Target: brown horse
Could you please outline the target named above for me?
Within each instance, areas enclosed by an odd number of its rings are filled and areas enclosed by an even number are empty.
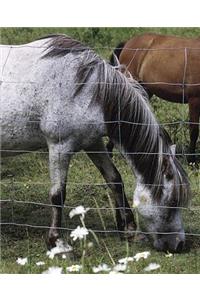
[[[154,95],[172,102],[183,103],[189,103],[190,133],[190,141],[188,161],[191,162],[195,162],[195,153],[196,145],[199,133],[200,101],[200,39],[187,38],[181,37],[161,35],[160,34],[148,33],[133,38],[125,42],[119,44],[112,55],[110,62],[114,65],[116,60],[115,57],[118,57],[120,64],[125,65],[127,71],[131,73],[132,76],[144,86],[150,97]]]

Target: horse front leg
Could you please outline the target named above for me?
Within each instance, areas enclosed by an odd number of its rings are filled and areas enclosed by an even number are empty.
[[[50,143],[49,146],[49,166],[51,185],[49,197],[52,204],[52,217],[51,226],[49,231],[48,244],[50,248],[55,247],[56,245],[56,241],[59,236],[59,229],[61,226],[62,213],[62,209],[64,204],[66,193],[66,186],[67,174],[71,156],[68,152],[69,152],[67,145],[61,144],[54,144]]]
[[[188,162],[194,163],[196,162],[196,158],[195,153],[197,140],[199,135],[199,127],[200,109],[200,98],[190,98],[189,101],[189,112],[190,122],[191,122],[189,126],[190,132],[190,145],[189,150],[190,154],[188,157]]]
[[[89,157],[101,173],[108,185],[111,189],[114,195],[116,206],[116,216],[117,226],[119,231],[125,231],[128,237],[133,236],[133,233],[136,229],[136,224],[134,220],[134,216],[132,211],[127,200],[124,190],[124,185],[120,174],[114,165],[112,161],[107,152],[102,140],[101,140],[87,150],[94,152],[95,153],[87,153]]]

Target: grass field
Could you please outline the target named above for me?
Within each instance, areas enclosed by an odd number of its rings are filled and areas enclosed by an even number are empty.
[[[92,267],[104,263],[113,266],[121,258],[134,255],[138,252],[150,251],[151,255],[147,259],[129,263],[126,273],[144,273],[144,268],[150,263],[156,263],[161,266],[153,273],[200,273],[200,228],[199,224],[200,214],[200,171],[188,166],[184,154],[180,158],[189,176],[192,190],[192,200],[188,209],[183,209],[183,217],[185,230],[187,234],[187,247],[183,253],[167,257],[165,253],[154,251],[151,240],[143,242],[133,242],[122,241],[116,233],[97,234],[97,241],[91,232],[88,236],[86,242],[86,252],[84,258],[81,244],[77,241],[72,243],[74,250],[68,258],[57,257],[52,260],[46,256],[46,246],[47,228],[50,224],[51,209],[48,205],[49,176],[48,171],[48,153],[38,152],[5,159],[1,161],[1,177],[0,194],[2,200],[10,199],[10,201],[1,201],[1,223],[13,223],[22,224],[22,226],[6,225],[1,225],[1,256],[0,273],[40,273],[52,266],[58,266],[63,268],[64,272],[69,265],[84,263],[83,273],[92,273]],[[66,207],[64,211],[63,227],[74,228],[81,224],[78,217],[68,218],[70,207],[81,205],[93,208],[86,214],[85,221],[86,227],[95,231],[112,231],[116,229],[111,191],[106,187],[103,179],[84,152],[80,152],[73,159],[70,166],[67,188]],[[105,29],[90,31],[86,29],[66,29],[58,30],[69,34],[70,30],[77,37],[93,46],[97,45],[98,51],[107,58],[110,53],[107,49],[100,50],[100,45],[105,45],[108,38],[110,47],[115,45],[118,41],[122,40],[133,34],[143,32],[148,29]],[[155,98],[152,102],[153,109],[160,123],[179,121],[188,121],[188,109],[187,105],[172,104]],[[55,29],[21,29],[16,36],[17,29],[3,29],[2,40],[6,43],[19,43],[36,37],[51,32],[59,31]],[[120,154],[116,153],[113,159],[123,178],[128,199],[131,206],[135,180],[129,167]],[[166,127],[177,147],[178,152],[186,154],[189,139],[187,126],[179,125]],[[157,29],[157,32],[171,33],[192,36],[199,34],[197,29],[169,29]],[[20,257],[28,257],[28,262],[25,266],[17,265],[16,260]],[[63,238],[70,240],[68,229],[62,231]],[[40,267],[35,264],[42,260],[46,264]],[[200,144],[198,144],[198,153],[200,150]],[[149,30],[147,31],[156,31],[156,29]],[[106,207],[109,209],[101,209]]]

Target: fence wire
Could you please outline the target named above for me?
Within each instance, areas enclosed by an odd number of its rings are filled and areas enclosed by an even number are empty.
[[[20,222],[15,214],[15,205],[26,206],[32,206],[32,212],[37,206],[46,208],[59,207],[50,203],[36,201],[20,200],[20,195],[16,199],[16,186],[28,186],[29,188],[26,193],[26,197],[29,198],[29,192],[30,186],[38,188],[38,190],[43,189],[48,190],[50,186],[50,182],[16,181],[13,177],[6,176],[6,180],[1,178],[0,185],[0,193],[1,198],[0,202],[1,206],[1,216],[0,225],[4,227],[9,226],[42,229],[49,229],[50,226],[42,224],[32,224],[28,222]],[[142,82],[143,85],[165,85],[182,88],[182,103],[185,103],[185,88],[200,86],[200,82],[190,83],[186,83],[186,76],[188,64],[188,51],[191,50],[200,51],[200,48],[181,48],[170,48],[150,49],[136,49],[126,48],[126,50],[132,51],[136,51],[131,60],[130,64],[134,61],[137,51],[183,51],[184,56],[183,75],[181,82],[164,82],[160,81],[154,82]],[[4,71],[8,62],[13,49],[30,48],[43,48],[44,51],[48,48],[44,47],[39,47],[30,45],[16,46],[8,46],[0,45],[1,59],[2,61],[2,49],[9,48],[4,64],[1,64],[1,70],[0,89],[3,83],[13,85],[17,84],[24,85],[37,85],[37,82],[29,81],[6,80],[4,77]],[[128,122],[121,119],[121,104],[119,101],[118,106],[118,121],[113,121],[95,122],[85,123],[80,121],[80,126],[89,125],[104,125],[117,123],[119,127],[119,134],[120,148],[122,148],[122,135],[120,128],[121,124],[138,125],[145,126],[150,124],[140,123]],[[98,188],[100,187],[104,189],[114,183],[112,182],[105,183],[91,182],[73,182],[67,181],[67,189],[73,186],[77,189],[84,188]],[[25,149],[15,150],[7,148],[9,149],[1,149],[0,158],[0,163],[2,167],[2,163],[1,156],[9,153],[13,154],[34,153],[39,155],[48,154],[48,150],[33,151]],[[188,122],[182,113],[181,119],[177,121],[165,122],[160,122],[157,124],[151,124],[151,126],[178,126],[200,125],[196,122]],[[87,200],[84,206],[88,206],[90,212],[101,211],[102,217],[106,212],[115,211],[122,209],[123,207],[106,206],[105,203],[101,206],[93,206],[87,205]],[[95,233],[108,233],[115,234],[122,233],[124,232],[117,229],[107,229],[104,227],[103,229],[91,228]],[[180,207],[180,210],[192,213],[200,211],[200,205],[193,205],[191,201],[189,207]],[[77,199],[77,205],[65,204],[63,198],[61,207],[65,210],[69,211],[77,206],[79,201]],[[198,172],[195,188],[193,192],[197,194],[197,198],[199,198],[200,192],[200,187],[199,174]],[[9,203],[12,207],[11,222],[4,217],[4,213],[8,208]],[[139,152],[126,152],[125,155],[134,155],[143,154],[154,155],[159,153]],[[177,153],[177,155],[187,156],[193,154],[198,157],[200,152],[188,153],[182,150]],[[141,230],[144,234],[174,234],[177,232],[152,232]],[[67,225],[63,227],[59,227],[60,230],[71,231],[75,228]],[[200,236],[200,232],[186,232],[186,236]],[[27,122],[31,125],[34,124],[39,126],[40,121],[36,119]],[[95,151],[86,151],[86,154],[99,153],[107,154],[109,152]],[[164,209],[174,209],[174,206],[161,206],[157,205],[156,207]],[[61,141],[61,136],[60,132],[62,124],[56,123],[58,127],[59,135],[58,139]],[[105,82],[90,82],[91,85],[105,85]],[[68,152],[71,154],[82,155],[82,152]],[[110,47],[100,47],[103,49],[112,50]],[[70,52],[75,52],[77,49],[70,48]],[[121,185],[121,182],[115,182],[114,185]],[[4,194],[11,194],[10,197],[4,197]],[[114,155],[122,153],[115,150]],[[53,120],[45,120],[48,122],[56,122]],[[78,85],[83,85],[83,83],[75,83]],[[4,192],[4,187],[8,191]],[[101,50],[99,46],[97,50]],[[171,153],[163,153],[167,155]],[[64,48],[57,48],[62,50]],[[137,231],[131,231],[134,233]],[[134,210],[134,208],[129,209]]]

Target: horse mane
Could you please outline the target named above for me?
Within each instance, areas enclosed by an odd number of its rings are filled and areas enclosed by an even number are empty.
[[[94,51],[78,42],[64,35],[60,36],[55,35],[50,39],[48,50],[44,57],[64,56],[71,52],[78,53],[83,52],[84,54],[76,74],[76,87],[74,91],[74,96],[80,94],[87,85],[92,74],[96,74],[96,81],[93,88],[94,92],[92,105],[100,104],[103,109],[108,135],[113,142],[120,148],[125,155],[133,161],[135,169],[142,175],[144,184],[148,185],[154,198],[159,200],[163,190],[163,175],[161,177],[163,165],[163,157],[166,155],[172,156],[170,145],[171,142],[169,136],[161,126],[157,122],[148,103],[148,95],[142,86],[136,80],[126,78],[121,72],[99,57]],[[189,201],[189,183],[185,172],[176,158],[174,158],[174,166],[173,170],[176,188],[173,206],[183,206]]]
[[[67,55],[69,53],[75,52],[78,53],[82,52],[89,49],[90,48],[84,45],[80,42],[64,34],[51,34],[53,35],[48,35],[44,37],[40,38],[40,40],[45,39],[50,39],[50,41],[47,41],[47,48],[45,49],[46,53],[43,56],[43,58],[55,57],[59,57]]]

